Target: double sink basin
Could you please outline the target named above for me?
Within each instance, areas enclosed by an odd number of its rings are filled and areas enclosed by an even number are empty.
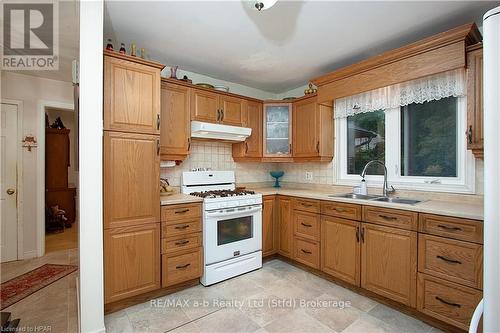
[[[351,193],[346,193],[344,194],[329,195],[329,197],[346,198],[361,200],[373,201],[393,203],[412,205],[418,204],[423,201],[421,200],[409,198],[391,197],[384,196],[370,195],[366,195]]]

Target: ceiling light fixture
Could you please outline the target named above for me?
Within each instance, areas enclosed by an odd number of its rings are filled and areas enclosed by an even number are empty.
[[[261,11],[266,10],[270,8],[274,5],[276,4],[277,0],[251,0],[247,1],[248,5],[250,5],[248,6],[255,10]]]

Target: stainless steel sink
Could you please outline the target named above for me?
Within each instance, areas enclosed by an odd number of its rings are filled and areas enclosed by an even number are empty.
[[[345,193],[343,194],[328,195],[330,197],[345,198],[362,200],[383,202],[403,204],[412,205],[422,202],[422,200],[415,199],[409,198],[391,197],[387,197],[376,195],[366,195],[351,193]]]
[[[372,200],[380,197],[381,196],[371,195],[366,195],[351,193],[345,193],[343,194],[329,195],[329,197],[346,198],[364,200]]]
[[[379,197],[377,198],[371,199],[372,201],[376,201],[393,203],[406,204],[410,205],[414,205],[418,203],[422,202],[422,200],[405,198],[391,197]]]

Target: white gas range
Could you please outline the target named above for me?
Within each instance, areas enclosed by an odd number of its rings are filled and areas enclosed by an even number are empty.
[[[207,286],[224,280],[262,267],[262,195],[249,191],[235,189],[235,177],[233,171],[192,171],[182,173],[182,193],[203,197],[203,235],[204,257],[204,272],[200,282]]]

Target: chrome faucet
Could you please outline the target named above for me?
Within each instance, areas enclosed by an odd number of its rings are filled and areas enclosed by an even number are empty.
[[[384,175],[383,192],[383,196],[387,197],[390,193],[395,193],[395,189],[392,185],[389,189],[387,179],[387,169],[384,163],[378,160],[370,160],[365,166],[362,171],[361,176],[364,180],[366,174],[367,168],[372,164],[376,163],[382,165],[384,168]]]

